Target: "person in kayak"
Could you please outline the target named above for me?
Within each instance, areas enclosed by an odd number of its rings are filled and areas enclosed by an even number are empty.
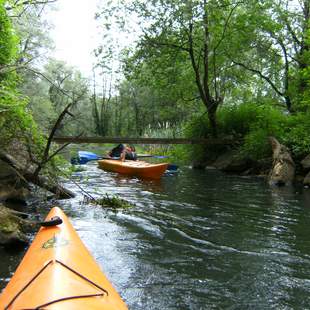
[[[137,160],[137,156],[135,148],[133,145],[128,145],[127,147],[126,145],[125,154],[125,159],[130,160]]]
[[[120,158],[120,160],[124,161],[125,159],[128,160],[137,160],[137,156],[135,151],[135,147],[131,145],[121,144],[120,144],[114,148],[109,152],[109,156],[113,158]]]

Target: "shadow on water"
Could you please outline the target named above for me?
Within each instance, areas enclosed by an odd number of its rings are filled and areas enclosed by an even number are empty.
[[[77,198],[61,202],[63,209],[70,217],[80,236],[105,272],[127,303],[130,309],[306,309],[310,303],[310,247],[309,230],[310,224],[309,191],[293,188],[273,188],[268,186],[263,179],[225,175],[215,170],[196,171],[183,167],[178,175],[164,177],[159,181],[145,181],[99,170],[95,164],[88,164],[85,171],[74,173],[74,182],[69,181],[64,184],[80,193]],[[75,182],[96,198],[102,195],[117,195],[135,204],[134,208],[115,212],[96,206],[82,203],[82,194]],[[1,253],[5,259],[0,262],[2,283],[9,277],[20,259],[21,255],[14,257]],[[47,213],[46,207],[41,207],[41,214]]]

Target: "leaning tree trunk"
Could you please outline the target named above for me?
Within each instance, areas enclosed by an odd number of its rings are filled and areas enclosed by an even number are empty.
[[[273,163],[272,168],[270,172],[269,179],[270,184],[281,186],[287,185],[291,184],[294,179],[295,173],[295,165],[290,154],[288,149],[283,145],[278,142],[274,137],[269,137],[272,148],[273,154]]]
[[[36,185],[49,191],[57,195],[58,198],[65,199],[75,197],[75,194],[71,191],[57,184],[52,184],[47,178],[43,176],[39,176],[36,172],[31,170],[32,169],[27,169],[20,164],[17,160],[8,154],[4,153],[5,152],[0,151],[0,160],[6,163],[13,168],[16,172],[18,176],[26,181]]]

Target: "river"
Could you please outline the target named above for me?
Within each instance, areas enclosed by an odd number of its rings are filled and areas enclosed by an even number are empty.
[[[198,171],[182,166],[178,174],[163,177],[161,181],[145,181],[102,171],[97,168],[95,163],[90,163],[85,166],[86,170],[74,174],[73,181],[66,181],[64,185],[80,193],[75,199],[58,202],[68,215],[81,238],[125,301],[131,310],[168,309],[310,309],[310,190],[290,187],[280,188],[269,187],[263,179],[251,177],[230,176],[215,170]],[[83,202],[81,192],[74,182],[78,183],[81,187],[95,197],[102,195],[116,195],[135,204],[134,208],[117,211],[109,210]],[[0,281],[1,287],[5,286],[24,253],[8,253],[0,248]],[[44,216],[48,211],[48,207],[42,205],[38,211]]]

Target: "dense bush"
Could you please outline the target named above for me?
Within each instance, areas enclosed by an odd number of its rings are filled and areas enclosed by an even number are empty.
[[[310,111],[305,113],[299,113],[295,115],[290,116],[287,121],[286,128],[285,126],[283,134],[281,137],[284,144],[290,148],[293,153],[295,157],[303,157],[310,153]]]
[[[259,114],[259,111],[262,107],[252,103],[248,104],[244,104],[224,107],[219,110],[218,117],[218,124],[220,136],[221,135],[245,136],[250,130],[251,126],[256,120]]]
[[[301,113],[289,115],[281,111],[280,109],[268,104],[260,105],[252,103],[225,107],[218,111],[218,130],[219,138],[228,136],[238,140],[243,141],[240,149],[241,155],[254,159],[260,159],[271,155],[271,148],[268,139],[269,136],[274,136],[282,143],[289,147],[295,156],[300,157],[310,152],[310,117],[309,113]],[[193,118],[187,125],[185,129],[186,136],[191,137],[207,137],[211,135],[211,131],[206,113],[205,115]],[[201,146],[194,146],[191,154],[194,158],[203,159],[208,150]]]
[[[4,7],[4,1],[0,0],[0,70],[1,74],[0,75],[0,80],[2,79],[5,74],[6,70],[2,70],[7,65],[13,60],[16,55],[17,50],[17,46],[18,40],[14,33],[9,17],[7,15],[6,11]]]
[[[241,152],[246,156],[256,160],[256,159],[260,159],[271,155],[271,147],[268,138],[270,136],[274,136],[281,141],[286,128],[289,116],[281,111],[269,105],[257,107],[256,112],[256,117],[252,121],[249,126],[249,130],[244,136],[244,143],[241,148]]]

